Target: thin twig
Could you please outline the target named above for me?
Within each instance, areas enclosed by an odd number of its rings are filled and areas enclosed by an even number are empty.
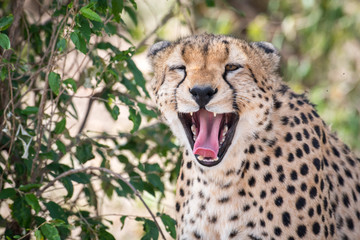
[[[119,174],[114,172],[111,170],[106,168],[89,166],[84,168],[76,169],[69,170],[61,174],[55,178],[37,192],[37,196],[40,197],[44,191],[55,184],[55,182],[59,181],[61,179],[70,175],[91,170],[95,170],[107,173],[111,175],[117,179],[122,181],[129,186],[134,193],[140,200],[143,204],[151,216],[155,223],[163,239],[166,240],[165,236],[162,231],[155,216],[152,212],[149,207],[145,202],[140,193],[132,184]]]

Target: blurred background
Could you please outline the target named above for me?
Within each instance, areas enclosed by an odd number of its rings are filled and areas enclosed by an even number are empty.
[[[0,78],[0,99],[2,130],[0,151],[1,189],[16,189],[0,196],[0,236],[34,239],[49,238],[47,230],[57,231],[61,239],[154,239],[161,238],[149,213],[142,201],[123,183],[128,182],[138,190],[147,205],[156,216],[167,240],[174,236],[173,228],[174,204],[175,184],[181,158],[179,147],[166,126],[159,121],[158,113],[145,88],[152,74],[146,55],[148,48],[158,40],[173,40],[193,34],[209,33],[230,35],[250,41],[269,41],[279,49],[282,58],[280,71],[283,78],[297,93],[306,93],[324,120],[338,136],[360,155],[360,2],[356,0],[301,0],[297,1],[277,0],[135,0],[124,1],[122,7],[117,6],[114,0],[67,1],[33,0],[1,0],[0,18],[7,17],[20,3],[23,14],[17,24],[17,30],[12,32],[0,20],[0,32],[9,36],[13,50],[11,57],[5,55],[11,50],[2,51]],[[102,175],[96,171],[89,171],[52,183],[54,178],[65,172],[84,167],[102,167],[123,175],[124,181],[114,180],[113,175]],[[57,88],[50,83],[43,115],[39,115],[44,86],[49,79],[62,82]],[[38,176],[29,170],[29,164],[40,160]],[[47,50],[53,39],[56,46],[52,53]],[[50,182],[53,185],[42,192],[44,185]],[[25,129],[25,133],[15,133],[21,127]],[[55,31],[59,31],[58,38],[51,35]],[[24,157],[25,147],[29,152],[29,156]],[[63,25],[55,25],[61,23],[60,19],[67,19]],[[23,209],[22,213],[16,212],[16,207]],[[14,108],[9,107],[11,102],[16,103]],[[49,69],[55,73],[48,77]],[[38,129],[45,129],[42,136]]]

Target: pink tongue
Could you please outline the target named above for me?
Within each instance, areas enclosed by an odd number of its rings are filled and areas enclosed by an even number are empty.
[[[213,159],[217,158],[218,150],[219,152],[219,132],[220,124],[222,119],[222,115],[220,114],[214,117],[213,113],[203,109],[198,112],[199,125],[199,130],[197,138],[194,145],[193,153],[199,155],[203,156],[205,158],[209,158]]]

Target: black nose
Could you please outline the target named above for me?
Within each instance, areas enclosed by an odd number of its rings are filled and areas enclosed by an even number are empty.
[[[195,100],[199,106],[201,108],[205,107],[205,106],[217,92],[217,89],[214,89],[208,86],[196,86],[189,90]]]

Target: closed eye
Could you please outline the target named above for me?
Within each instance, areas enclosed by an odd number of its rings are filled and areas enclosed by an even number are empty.
[[[169,70],[171,71],[176,70],[186,70],[186,67],[183,65],[172,65],[174,66],[170,66]]]
[[[240,68],[242,68],[242,65],[238,64],[226,64],[225,69],[226,72],[229,72],[234,71]]]

